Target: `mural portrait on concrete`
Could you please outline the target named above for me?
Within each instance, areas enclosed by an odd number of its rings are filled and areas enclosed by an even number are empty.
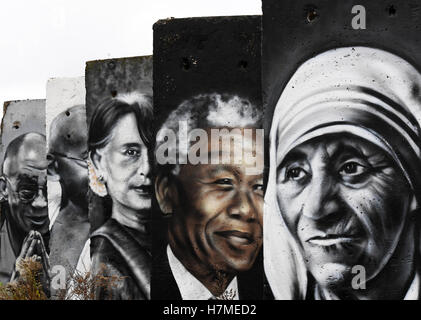
[[[389,41],[403,31],[397,27],[377,37],[372,33],[366,38],[356,36],[351,26],[345,31],[337,31],[332,23],[332,40],[321,39],[311,40],[308,48],[301,47],[298,40],[290,43],[289,48],[296,51],[297,59],[291,59],[291,64],[297,66],[286,81],[285,74],[279,76],[276,85],[274,73],[266,66],[267,104],[274,107],[267,120],[270,124],[269,173],[265,198],[264,235],[265,246],[264,257],[265,271],[274,299],[338,300],[347,299],[374,300],[378,299],[417,300],[420,293],[419,270],[419,218],[421,170],[420,135],[421,103],[419,94],[421,75],[412,55],[395,49]],[[273,66],[278,59],[273,55],[275,51],[269,40],[280,36],[269,31],[263,45]],[[351,21],[352,15],[347,16],[345,9],[338,14],[340,21]],[[371,16],[380,25],[390,18]],[[416,43],[408,40],[407,48],[414,50]],[[271,6],[279,8],[274,2],[266,1],[267,9]],[[390,47],[385,50],[381,42],[388,43]],[[314,28],[330,28],[315,24]],[[311,39],[301,34],[299,39]],[[334,41],[340,38],[343,46]],[[343,33],[349,34],[350,38],[344,38]]]
[[[168,242],[161,247],[161,252],[154,251],[155,262],[154,271],[157,275],[153,284],[154,293],[158,299],[167,298],[176,298],[205,300],[217,297],[236,300],[255,297],[259,298],[259,287],[247,273],[253,267],[262,245],[263,233],[263,143],[257,136],[256,129],[261,128],[261,111],[248,101],[237,96],[211,94],[196,96],[184,102],[170,115],[158,134],[156,153],[158,168],[156,184],[156,196],[162,212],[168,216],[166,235]],[[190,140],[195,141],[194,137],[199,139],[194,148],[188,142],[189,154],[182,154],[184,150],[174,150],[185,142],[179,141],[172,143],[164,139],[169,131],[176,136],[184,135],[182,127],[185,124]],[[168,154],[181,158],[189,158],[187,162],[161,157],[168,145]],[[254,154],[255,162],[247,162],[246,157],[247,153]],[[240,149],[240,161],[236,163],[235,147]],[[248,174],[247,166],[256,170]],[[164,162],[170,162],[165,165],[158,165]],[[199,153],[200,161],[195,155]]]
[[[93,193],[90,199],[89,213],[91,222],[90,249],[91,264],[90,269],[93,273],[118,278],[116,285],[111,288],[97,288],[96,299],[150,299],[151,245],[150,217],[153,193],[152,156],[154,140],[153,133],[153,104],[151,92],[151,57],[137,57],[133,58],[114,59],[111,70],[109,60],[101,65],[112,74],[100,80],[104,83],[111,81],[107,86],[113,87],[112,91],[94,106],[88,106],[88,146],[90,166],[89,172],[90,188]],[[87,86],[87,96],[94,97],[99,91],[92,76],[98,66],[91,65],[86,71],[90,82]],[[137,90],[129,90],[123,86],[130,82],[132,87],[137,85]],[[139,69],[144,71],[135,74],[130,72]],[[104,75],[101,71],[98,75]]]
[[[64,78],[50,79],[47,85],[47,92],[46,113],[48,158],[49,200],[49,211],[51,229],[50,244],[50,261],[52,267],[57,266],[63,267],[65,272],[65,279],[70,277],[75,269],[89,235],[90,226],[88,218],[88,164],[86,109],[84,103],[85,98],[84,77],[77,78]],[[63,289],[66,283],[60,283]]]
[[[2,215],[0,263],[1,280],[4,284],[19,278],[23,263],[27,263],[28,259],[39,262],[41,266],[40,280],[43,286],[44,292],[49,297],[50,279],[49,250],[48,246],[49,232],[49,222],[47,200],[47,169],[45,127],[45,100],[29,100],[6,103],[5,113],[2,124],[2,145],[3,151],[2,174],[0,178],[0,194],[2,202]]]
[[[90,158],[96,179],[95,192],[102,197],[107,197],[110,202],[111,216],[105,223],[91,234],[91,245],[92,269],[94,273],[100,272],[103,264],[106,268],[104,275],[124,277],[117,286],[111,289],[111,293],[104,290],[98,293],[98,298],[107,298],[110,293],[112,299],[150,299],[150,266],[151,262],[150,241],[150,226],[149,228],[152,195],[151,162],[150,154],[152,142],[152,100],[150,96],[138,94],[136,96],[118,97],[106,100],[97,107],[91,119],[89,130],[89,146]]]
[[[263,144],[262,121],[263,115],[260,92],[260,17],[250,16],[246,17],[234,17],[179,19],[158,22],[154,27],[154,68],[155,122],[157,134],[155,151],[156,171],[155,192],[159,208],[154,210],[153,241],[152,299],[202,300],[223,299],[230,300],[261,299],[263,291],[263,274],[261,266],[261,253],[263,234]]]

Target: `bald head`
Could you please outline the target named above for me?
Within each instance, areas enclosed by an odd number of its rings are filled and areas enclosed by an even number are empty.
[[[21,135],[10,142],[6,150],[3,163],[3,173],[7,176],[13,176],[20,170],[22,166],[42,170],[46,168],[46,139],[44,135],[32,132]]]
[[[50,153],[58,153],[67,155],[76,158],[84,158],[87,151],[87,134],[86,111],[86,107],[83,105],[76,105],[59,114],[52,122],[50,127],[49,148]]]
[[[86,195],[88,191],[88,169],[86,160],[88,156],[87,139],[86,106],[82,105],[76,105],[59,114],[53,121],[50,126],[49,147],[48,155],[49,163],[48,175],[60,178],[61,185],[67,198],[71,199],[74,204],[78,204],[87,208],[87,202]]]

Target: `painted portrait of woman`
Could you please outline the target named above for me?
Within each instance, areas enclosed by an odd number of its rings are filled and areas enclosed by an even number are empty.
[[[102,272],[109,276],[116,276],[120,278],[116,286],[111,288],[111,292],[106,292],[104,287],[97,291],[97,299],[150,299],[151,235],[149,225],[150,221],[151,201],[153,190],[151,177],[152,123],[152,97],[138,92],[104,100],[95,110],[90,121],[88,142],[90,159],[92,166],[90,174],[90,187],[98,195],[106,199],[109,206],[110,215],[106,222],[91,234],[92,273]]]
[[[419,253],[418,232],[421,177],[421,141],[420,137],[421,103],[420,95],[421,75],[414,66],[397,55],[378,49],[366,47],[341,47],[318,54],[301,65],[289,80],[276,105],[270,133],[270,168],[265,204],[264,227],[264,255],[265,271],[275,299],[331,300],[336,299],[419,299],[420,287],[418,257]]]

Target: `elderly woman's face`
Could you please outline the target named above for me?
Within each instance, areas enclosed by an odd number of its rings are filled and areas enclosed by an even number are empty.
[[[103,169],[108,193],[114,202],[126,208],[137,210],[149,209],[151,206],[151,193],[150,166],[148,150],[141,138],[139,132],[136,119],[132,112],[119,119],[112,131],[108,144],[100,151],[102,155],[101,160],[101,165]]]
[[[371,143],[352,135],[336,134],[318,138],[302,144],[291,150],[277,168],[277,198],[285,222],[301,248],[307,267],[320,285],[340,285],[351,286],[352,267],[359,264],[365,267],[367,280],[375,276],[389,260],[395,249],[409,211],[411,197],[407,182],[400,170],[383,150]]]

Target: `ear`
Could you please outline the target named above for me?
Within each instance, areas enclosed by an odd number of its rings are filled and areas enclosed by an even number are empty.
[[[8,200],[7,184],[6,180],[2,175],[0,178],[0,202],[4,202]]]
[[[94,171],[96,176],[99,177],[101,176],[103,178],[103,182],[106,182],[106,172],[103,161],[103,157],[102,150],[97,150],[94,152],[90,152],[89,154],[89,158],[93,166]]]
[[[166,175],[159,174],[155,181],[155,188],[156,198],[161,210],[165,215],[169,215],[174,213],[174,209],[178,206],[179,202],[178,196],[178,192],[173,179],[171,179]]]
[[[58,181],[60,180],[60,176],[58,172],[58,164],[56,159],[53,154],[48,153],[47,155],[48,167],[47,171],[48,177],[50,181]]]

